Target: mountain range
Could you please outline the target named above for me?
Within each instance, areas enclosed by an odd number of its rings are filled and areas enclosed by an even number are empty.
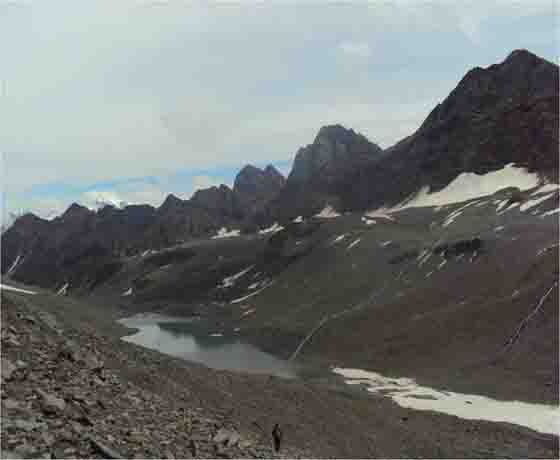
[[[49,221],[30,214],[20,216],[2,236],[1,272],[23,282],[51,288],[70,278],[91,290],[120,272],[124,259],[150,250],[155,251],[233,231],[249,235],[275,224],[285,226],[298,216],[309,217],[330,206],[337,214],[398,205],[423,190],[438,192],[463,173],[485,174],[513,164],[539,176],[543,182],[558,182],[558,95],[559,79],[558,66],[524,50],[515,50],[502,62],[483,69],[478,67],[469,71],[447,97],[433,109],[415,133],[384,150],[361,134],[340,125],[322,126],[312,143],[297,150],[290,175],[285,179],[272,165],[262,169],[248,165],[239,172],[231,189],[224,185],[196,191],[190,199],[184,200],[170,194],[158,209],[148,205],[129,205],[119,208],[107,205],[95,212],[74,202],[61,216]]]

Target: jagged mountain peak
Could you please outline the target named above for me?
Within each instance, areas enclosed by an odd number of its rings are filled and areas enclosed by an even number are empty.
[[[175,195],[171,193],[169,194],[168,194],[166,198],[159,208],[158,209],[159,211],[164,213],[170,210],[178,207],[182,207],[184,204],[184,200],[183,200],[179,198]]]
[[[234,192],[241,194],[253,194],[258,193],[264,189],[272,187],[273,188],[282,187],[285,178],[272,165],[268,165],[264,170],[249,164],[241,169],[237,175],[234,182]]]
[[[74,202],[67,209],[61,216],[62,219],[81,217],[89,215],[93,213],[90,209],[78,203]]]
[[[346,169],[355,167],[357,163],[374,161],[383,150],[376,144],[371,142],[363,135],[341,125],[336,124],[324,126],[320,128],[313,144],[300,148],[297,153],[294,161],[294,165],[289,177],[289,182],[304,182],[323,174],[334,175],[343,174]]]

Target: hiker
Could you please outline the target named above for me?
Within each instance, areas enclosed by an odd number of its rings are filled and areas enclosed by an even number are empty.
[[[273,429],[272,434],[274,445],[274,449],[277,453],[280,449],[282,438],[282,432],[280,428],[278,423],[276,423]]]

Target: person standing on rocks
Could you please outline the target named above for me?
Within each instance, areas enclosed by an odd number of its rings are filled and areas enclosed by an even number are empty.
[[[273,429],[272,434],[275,452],[278,452],[280,449],[283,435],[278,423],[276,423]]]

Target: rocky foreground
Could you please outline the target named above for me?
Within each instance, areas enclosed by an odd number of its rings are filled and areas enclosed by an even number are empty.
[[[107,348],[109,344],[105,337],[66,328],[50,313],[33,309],[24,302],[2,298],[2,458],[182,458],[203,457],[233,458],[280,457],[272,449],[272,443],[246,433],[240,433],[227,417],[218,413],[209,414],[189,400],[189,390],[178,391],[171,399],[120,376],[106,360],[113,361],[122,357]],[[292,457],[301,456],[303,451],[283,448],[282,455]]]
[[[250,375],[214,370],[165,356],[119,340],[126,330],[113,321],[121,312],[108,305],[95,306],[42,293],[32,296],[2,292],[2,432],[2,458],[243,458],[354,457],[547,458],[558,457],[558,438],[513,425],[464,420],[446,415],[402,409],[386,398],[367,395],[358,389],[342,387],[330,381],[287,380],[263,375]],[[273,451],[271,431],[276,422],[280,424],[283,436],[280,452]]]

